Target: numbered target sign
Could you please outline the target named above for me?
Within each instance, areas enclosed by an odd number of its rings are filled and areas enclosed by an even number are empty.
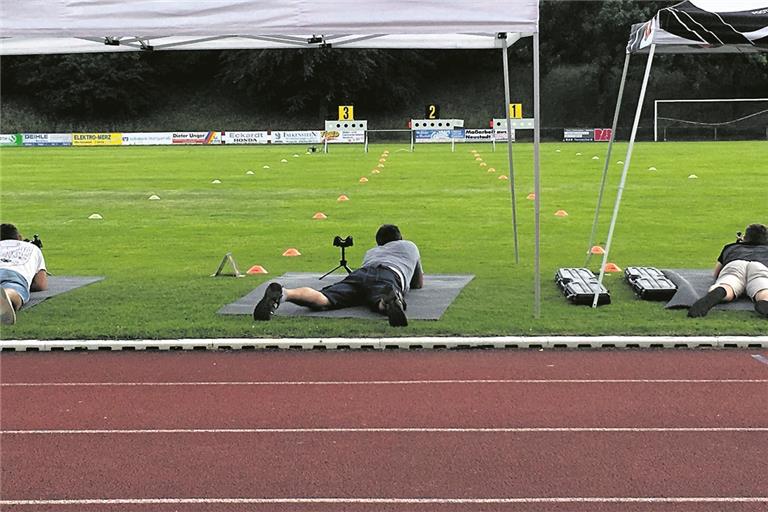
[[[425,112],[425,119],[440,119],[440,106],[436,104],[430,104],[426,105]]]
[[[510,103],[509,106],[510,118],[515,119],[522,119],[523,115],[522,104],[520,103]]]
[[[338,119],[341,121],[345,121],[354,120],[353,106],[349,105],[344,106],[338,106]]]

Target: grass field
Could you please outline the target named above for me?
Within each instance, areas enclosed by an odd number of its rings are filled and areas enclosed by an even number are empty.
[[[333,147],[329,154],[304,154],[305,147],[205,147],[3,148],[0,152],[2,221],[16,223],[25,234],[40,233],[49,270],[53,275],[104,275],[105,281],[57,297],[20,314],[18,325],[2,329],[2,338],[131,338],[455,335],[612,334],[767,334],[768,323],[751,312],[713,312],[704,319],[689,320],[683,311],[664,311],[662,304],[637,300],[618,274],[606,278],[614,304],[595,309],[567,304],[551,280],[558,267],[583,266],[606,148],[604,144],[543,144],[542,148],[542,318],[533,318],[533,202],[525,198],[533,189],[531,144],[514,145],[521,263],[514,263],[509,182],[497,179],[506,172],[506,148],[478,144],[459,146],[454,154],[447,146],[419,146],[414,154],[395,144],[373,146],[367,155],[358,147]],[[712,268],[721,247],[749,222],[768,222],[768,144],[764,142],[732,143],[641,143],[636,146],[610,258],[621,267],[633,265],[666,268]],[[354,235],[355,245],[347,253],[351,266],[358,265],[379,223],[398,223],[406,237],[420,245],[426,273],[471,273],[476,275],[440,321],[414,321],[405,329],[394,329],[383,320],[281,318],[255,324],[250,317],[218,316],[216,311],[262,282],[290,271],[324,272],[338,263],[338,249],[331,245],[334,235]],[[209,277],[227,251],[232,251],[241,269],[260,264],[270,273],[243,278]],[[615,147],[600,237],[603,243],[626,145]],[[481,168],[469,151],[476,148],[496,174]],[[380,174],[371,174],[385,148],[391,152]],[[301,257],[282,257],[289,246],[301,250]],[[311,219],[318,210],[328,215],[326,220]],[[563,219],[552,214],[561,208],[570,214]],[[336,202],[340,194],[349,195],[350,202]],[[97,211],[104,220],[88,220]]]

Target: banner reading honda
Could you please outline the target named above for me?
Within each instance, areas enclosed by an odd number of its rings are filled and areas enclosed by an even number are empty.
[[[272,144],[315,144],[323,142],[322,131],[272,131]]]
[[[187,144],[200,145],[212,145],[221,144],[221,132],[215,131],[211,131],[207,132],[172,132],[172,144],[176,145],[177,144],[183,145]]]
[[[22,145],[27,146],[71,146],[73,143],[73,135],[68,133],[22,133]]]
[[[222,144],[267,144],[271,143],[271,138],[268,131],[246,131],[228,132],[222,131],[221,136]]]

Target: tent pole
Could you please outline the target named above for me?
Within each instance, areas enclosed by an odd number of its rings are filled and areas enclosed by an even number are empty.
[[[653,60],[656,44],[651,44],[642,85],[640,92],[634,121],[630,137],[622,173],[615,202],[604,253],[598,281],[598,285],[595,291],[592,307],[597,307],[600,290],[604,277],[606,263],[607,265],[613,235],[623,192],[630,163],[637,131],[639,124]]]
[[[508,62],[508,43],[505,33],[502,41],[503,63],[505,98],[506,103],[504,109],[506,118],[507,134],[508,163],[509,169],[509,180],[511,195],[513,228],[515,259],[515,263],[519,264],[519,251],[517,221],[515,183],[511,130],[511,122],[509,109],[510,101],[509,67]]]
[[[540,208],[541,204],[540,195],[540,144],[541,140],[540,101],[540,76],[539,45],[539,34],[537,32],[533,34],[533,43],[534,47],[533,56],[533,69],[534,75],[533,79],[534,99],[534,145],[533,149],[534,179],[534,188],[535,200],[534,198],[535,238],[534,279],[534,316],[536,319],[540,318],[541,312],[541,283],[540,260]]]
[[[628,69],[631,54],[627,52],[626,56],[619,90],[608,148],[598,197],[592,229],[587,249],[587,255],[584,266],[588,265],[592,255],[590,250],[594,244],[595,240],[601,206],[607,179],[608,169],[610,164],[613,145],[615,140],[618,120],[619,118]]]

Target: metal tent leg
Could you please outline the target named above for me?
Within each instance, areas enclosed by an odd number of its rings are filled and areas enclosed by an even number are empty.
[[[504,108],[507,128],[507,138],[509,179],[511,198],[514,244],[515,264],[519,263],[519,249],[517,224],[516,201],[515,180],[513,160],[513,155],[511,131],[511,123],[509,110],[510,98],[509,68],[508,61],[508,43],[505,36],[502,43],[505,99],[506,103]]]
[[[602,203],[613,146],[616,134],[618,120],[619,118],[628,69],[631,54],[627,53],[626,55],[614,116],[611,135],[609,143],[603,172],[600,187],[591,233],[587,249],[587,255],[584,266],[588,265],[592,255],[591,248],[594,244],[596,235],[600,211]]]
[[[638,102],[634,121],[630,137],[621,178],[615,202],[604,253],[598,280],[598,286],[594,295],[592,307],[597,307],[600,288],[604,279],[605,267],[608,261],[613,235],[628,171],[630,165],[633,148],[640,119],[644,100],[653,60],[656,45],[652,43],[650,50]]]

